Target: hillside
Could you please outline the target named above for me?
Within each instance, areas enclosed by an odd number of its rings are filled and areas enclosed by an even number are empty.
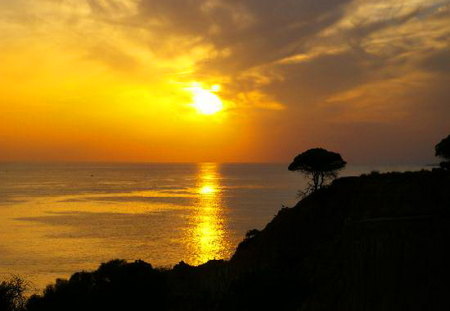
[[[292,302],[286,304],[294,309],[301,306],[301,310],[435,310],[448,309],[450,305],[445,293],[450,287],[447,283],[450,278],[448,265],[450,234],[449,218],[450,206],[450,176],[445,172],[437,170],[433,172],[374,174],[367,176],[342,178],[335,181],[329,188],[321,190],[300,202],[293,208],[282,210],[263,231],[250,240],[242,242],[230,262],[244,270],[257,268],[267,273],[271,271],[278,276],[283,275],[280,281],[283,291],[289,291],[292,285],[297,289],[293,292],[303,293],[299,300],[294,295],[283,298]]]
[[[28,304],[28,310],[202,310],[297,310],[308,311],[331,310],[450,310],[450,301],[447,297],[450,287],[450,222],[450,174],[442,170],[416,172],[375,174],[337,179],[332,185],[309,196],[292,208],[283,208],[261,232],[255,231],[241,243],[230,261],[211,261],[197,268],[181,263],[169,270],[156,269],[144,262],[127,263],[118,260],[103,264],[97,271],[76,273],[68,281],[62,280],[48,287],[43,295],[32,297]]]

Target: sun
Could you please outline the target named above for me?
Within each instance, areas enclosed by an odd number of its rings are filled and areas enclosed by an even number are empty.
[[[220,90],[220,85],[215,85],[209,89],[205,89],[200,86],[196,86],[191,88],[190,89],[193,94],[193,105],[199,113],[206,115],[211,115],[217,113],[223,109],[223,104],[220,98],[214,93]]]

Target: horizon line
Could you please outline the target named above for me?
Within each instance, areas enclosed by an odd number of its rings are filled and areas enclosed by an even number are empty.
[[[109,161],[101,160],[0,160],[0,164],[119,164],[132,164],[136,165],[151,164],[203,164],[207,163],[222,164],[284,164],[288,165],[290,161],[241,161],[243,162],[237,161],[121,161],[107,160]],[[422,166],[426,167],[439,166],[439,163],[429,163],[407,162],[399,163],[401,162],[378,163],[366,163],[357,162],[353,163],[348,163],[347,166],[418,166]]]

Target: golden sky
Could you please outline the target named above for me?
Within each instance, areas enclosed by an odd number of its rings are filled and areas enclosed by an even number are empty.
[[[288,161],[296,154],[308,148],[320,146],[341,152],[346,160],[356,163],[408,163],[433,161],[433,145],[450,133],[450,1],[435,0],[186,0],[0,0],[0,160],[27,161],[179,161],[183,162],[212,161],[225,162]]]

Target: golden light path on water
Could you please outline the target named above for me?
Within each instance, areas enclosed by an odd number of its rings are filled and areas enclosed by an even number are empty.
[[[196,204],[193,220],[194,226],[191,228],[192,232],[190,232],[192,249],[191,253],[192,257],[190,261],[195,264],[200,264],[213,259],[225,259],[230,255],[231,243],[229,240],[229,236],[226,231],[226,208],[224,204],[222,189],[220,182],[219,168],[217,163],[200,163],[199,168],[197,187],[198,198]]]

